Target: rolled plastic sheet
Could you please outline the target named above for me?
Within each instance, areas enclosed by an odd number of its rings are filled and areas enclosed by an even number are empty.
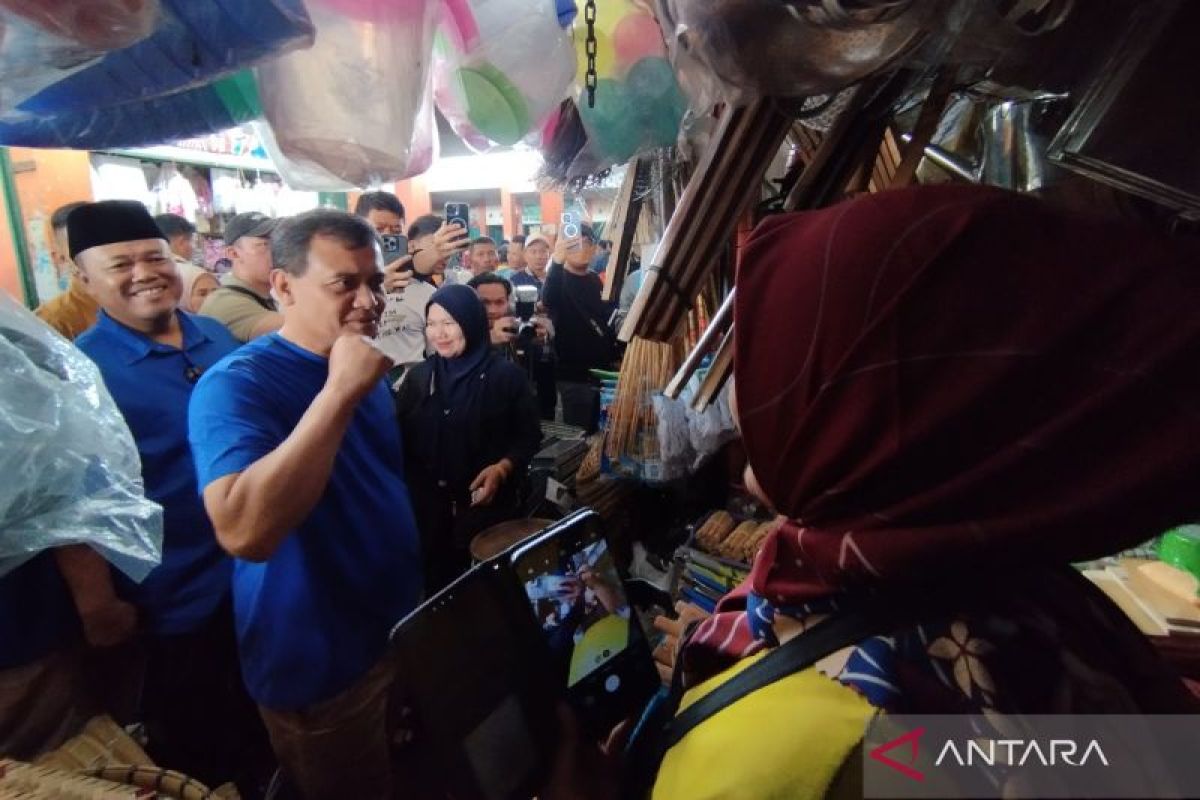
[[[96,63],[65,78],[23,102],[19,110],[37,116],[69,114],[74,115],[127,102],[147,100],[207,84],[271,57],[311,46],[315,32],[302,0],[158,0],[162,5],[161,20],[152,35],[128,47],[108,53]],[[146,0],[122,0],[137,3]]]
[[[639,152],[675,144],[688,103],[677,82],[657,20],[641,6],[625,0],[598,3],[594,34],[596,41],[595,67],[597,80],[594,102],[590,107],[584,86],[587,67],[585,26],[577,22],[575,41],[579,61],[577,83],[580,87],[576,102],[593,151],[600,162],[610,165],[624,162]]]
[[[571,92],[576,60],[570,35],[560,24],[560,8],[551,0],[493,0],[470,2],[466,0],[449,0],[444,7],[435,53],[434,68],[435,97],[439,109],[455,131],[472,148],[483,151],[493,145],[514,145],[540,126]]]
[[[429,72],[436,6],[433,0],[309,0],[308,9],[318,35],[311,50],[289,54],[258,67],[256,73],[264,114],[273,134],[264,138],[286,182],[293,188],[332,190],[366,186],[402,179],[422,170],[433,157],[433,136],[424,129],[426,118],[432,131],[433,110],[424,111],[430,99]]]
[[[162,560],[162,508],[144,497],[139,454],[125,420],[106,389],[96,366],[81,352],[11,298],[0,291],[0,413],[0,509],[0,577],[47,548],[87,543],[133,580],[140,580]]]
[[[206,85],[161,97],[74,113],[32,118],[15,122],[0,121],[0,144],[17,146],[98,149],[155,145],[223,130],[259,117],[262,112],[257,89],[252,73],[244,71]]]
[[[0,0],[0,114],[7,113],[34,95],[95,63],[107,52],[128,47],[150,35],[161,20],[158,0]]]

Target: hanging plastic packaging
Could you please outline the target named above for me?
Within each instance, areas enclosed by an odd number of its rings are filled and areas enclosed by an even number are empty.
[[[203,86],[144,101],[48,117],[36,117],[17,122],[0,122],[0,143],[15,146],[72,148],[92,150],[157,144],[224,130],[259,117],[262,113],[253,76],[248,70]]]
[[[593,105],[589,108],[586,89],[581,88],[576,102],[595,155],[604,167],[622,163],[639,152],[675,144],[688,105],[674,74],[658,22],[640,6],[626,0],[598,2],[594,28],[596,85]],[[587,33],[585,25],[577,23],[575,41],[579,62],[577,83],[583,84],[587,71]]]
[[[140,580],[161,561],[162,508],[144,497],[139,454],[122,415],[106,389],[94,363],[4,292],[0,292],[0,371],[5,376],[0,385],[0,473],[6,477],[0,484],[0,577],[45,549],[79,543],[89,544],[132,579]]]
[[[55,2],[40,0],[0,0],[0,114],[6,113],[47,87],[87,67],[108,51],[127,47],[150,35],[160,18],[158,0],[62,0]]]
[[[436,7],[432,0],[309,0],[308,8],[318,36],[314,47],[307,51],[287,55],[258,67],[257,76],[264,113],[274,135],[264,138],[282,159],[276,163],[289,187],[315,190],[335,190],[367,186],[408,177],[425,169],[433,158],[432,110],[424,111],[429,101],[429,70]]]
[[[268,58],[312,45],[314,31],[302,0],[160,0],[163,11],[160,22],[152,35],[133,45],[107,54],[97,63],[54,84],[21,104],[20,110],[37,116],[76,114],[124,103],[153,99],[209,83]]]
[[[834,92],[898,64],[913,52],[954,0],[854,0],[826,0],[820,3],[791,4],[768,0],[669,0],[669,15],[676,29],[671,34],[722,83],[724,99],[732,103],[746,103],[762,96],[805,97]]]
[[[435,97],[439,108],[457,134],[477,150],[482,142],[511,146],[535,129],[569,94],[574,76],[576,57],[569,33],[561,28],[555,5],[549,0],[474,0],[451,0],[445,4],[434,60]]]

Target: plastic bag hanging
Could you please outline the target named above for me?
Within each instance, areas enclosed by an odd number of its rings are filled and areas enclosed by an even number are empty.
[[[558,12],[550,0],[449,0],[443,6],[444,12],[435,49],[434,70],[435,96],[439,108],[457,134],[475,150],[484,150],[494,145],[514,145],[541,124],[570,92],[575,70],[575,54],[569,33],[560,26]]]
[[[580,89],[576,103],[593,151],[603,167],[621,163],[641,151],[675,144],[687,105],[669,61],[666,47],[657,20],[642,7],[626,0],[597,0],[594,26],[596,82],[594,104],[589,107],[586,90]],[[587,74],[588,60],[586,55],[588,31],[586,20],[575,19],[575,40],[579,61],[577,83],[582,83]]]
[[[414,137],[419,122],[434,117],[421,111],[429,96],[429,69],[436,5],[430,0],[310,0],[308,8],[318,36],[313,49],[284,56],[256,69],[265,118],[271,127],[275,149],[284,159],[276,163],[289,187],[316,190],[337,190],[402,179],[416,173],[424,161],[432,158],[431,132]]]
[[[6,113],[43,89],[88,66],[108,51],[126,47],[150,35],[160,18],[160,9],[157,0],[67,0],[51,3],[40,0],[1,0],[0,5],[0,113]]]
[[[140,457],[124,419],[104,385],[97,367],[81,352],[4,293],[0,291],[0,371],[6,376],[0,384],[0,473],[6,477],[0,484],[0,577],[45,549],[82,543],[90,545],[133,580],[141,580],[161,560],[162,508],[144,497]]]

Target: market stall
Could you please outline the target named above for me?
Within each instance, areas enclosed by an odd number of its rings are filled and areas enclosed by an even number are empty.
[[[220,199],[217,182],[254,166],[243,159],[268,157],[281,182],[270,189],[278,211],[312,204],[318,192],[366,189],[424,173],[438,157],[438,116],[476,153],[514,147],[539,151],[541,185],[582,197],[601,185],[616,185],[615,201],[601,214],[570,203],[561,228],[591,216],[613,243],[603,282],[620,359],[592,372],[601,394],[598,433],[548,421],[520,503],[527,518],[478,534],[471,555],[484,566],[531,543],[550,521],[587,509],[608,538],[583,541],[559,575],[518,574],[527,587],[537,583],[536,623],[552,635],[577,623],[572,646],[583,653],[585,637],[610,636],[622,654],[642,635],[668,685],[681,667],[681,621],[703,621],[702,645],[693,664],[762,652],[775,640],[769,624],[787,604],[764,589],[785,552],[801,571],[809,554],[781,542],[808,529],[745,469],[753,454],[739,430],[733,375],[745,356],[736,338],[752,309],[739,291],[750,244],[770,221],[911,187],[989,186],[1048,198],[1066,208],[1186,239],[1195,235],[1200,199],[1193,140],[1200,104],[1188,85],[1188,35],[1200,19],[1191,3],[970,0],[658,0],[586,0],[580,5],[549,0],[266,0],[226,5],[150,0],[105,4],[108,15],[36,14],[24,3],[1,3],[0,145],[89,148],[128,158],[202,163],[211,194],[204,215],[215,237],[222,218],[250,201]],[[1200,534],[1187,526],[1146,533],[1122,552],[1068,551],[1079,572],[1110,598],[1200,696]],[[834,568],[795,578],[796,586],[848,590],[880,576],[844,530]],[[158,149],[167,140],[213,134],[235,124],[262,143],[263,153],[191,157]],[[540,752],[509,785],[468,753],[429,762],[477,770],[478,796],[517,797],[531,775],[548,775],[551,758]],[[820,489],[833,497],[877,470],[913,494],[883,455],[841,430],[867,463]],[[944,680],[991,702],[993,693],[971,670],[976,653],[948,634],[957,647]],[[66,777],[0,760],[0,786],[34,792]],[[609,567],[609,558],[625,577],[626,602],[597,606],[603,592],[578,587]],[[138,782],[89,765],[88,797],[127,796],[94,781]],[[899,340],[909,325],[934,329],[944,320],[932,314],[895,323]],[[197,179],[164,174],[160,195]],[[839,585],[833,574],[857,558],[865,565]],[[868,256],[885,265],[908,240]],[[426,645],[433,634],[413,623],[407,635]],[[571,689],[591,673],[573,663]],[[642,633],[621,639],[631,617]],[[1082,511],[1071,524],[1101,525]],[[764,608],[767,632],[750,619]]]

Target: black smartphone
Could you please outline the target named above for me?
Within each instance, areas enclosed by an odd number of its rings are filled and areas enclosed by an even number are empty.
[[[588,508],[572,515],[511,552],[511,564],[549,649],[551,667],[568,700],[594,734],[606,733],[614,725],[640,710],[661,685],[647,639],[627,596],[623,580],[601,528],[599,515]]]
[[[408,240],[406,236],[394,234],[381,234],[380,236],[384,265],[390,264],[399,258],[408,254]]]
[[[437,773],[445,779],[443,788],[451,797],[501,800],[532,797],[543,787],[559,736],[555,694],[539,631],[526,610],[525,599],[506,559],[501,557],[473,568],[394,626],[390,640],[397,659],[404,704],[412,709],[416,738],[437,762]]]
[[[468,218],[469,214],[469,207],[467,203],[461,202],[446,202],[444,209],[446,222],[450,224],[459,224],[464,231],[469,230]]]

